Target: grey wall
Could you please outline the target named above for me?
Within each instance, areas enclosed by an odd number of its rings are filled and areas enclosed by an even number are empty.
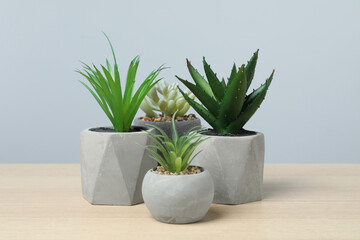
[[[77,82],[80,78],[73,70],[80,67],[79,60],[101,64],[110,53],[107,43],[101,32],[106,32],[113,42],[124,78],[129,61],[137,54],[142,55],[138,78],[138,82],[154,68],[165,62],[171,68],[162,74],[168,81],[175,81],[174,74],[189,78],[185,62],[186,57],[192,60],[193,64],[202,70],[201,65],[202,56],[206,56],[208,61],[220,76],[228,76],[233,62],[245,63],[256,49],[261,48],[253,87],[260,85],[275,67],[276,73],[265,102],[245,128],[264,132],[266,136],[266,162],[297,163],[360,163],[360,116],[359,103],[360,75],[360,1],[336,1],[165,1],[19,1],[0,1],[0,80],[1,84],[0,103],[1,114],[0,123],[0,163],[79,163],[79,131],[90,126],[110,125],[108,120],[86,89]]]

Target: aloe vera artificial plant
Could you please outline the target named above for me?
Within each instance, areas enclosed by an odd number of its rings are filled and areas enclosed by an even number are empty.
[[[162,129],[158,128],[159,134],[148,132],[148,136],[155,142],[155,145],[149,145],[145,148],[152,153],[152,157],[161,164],[164,169],[160,167],[150,169],[146,174],[143,181],[142,190],[144,201],[152,216],[159,221],[169,223],[188,223],[200,221],[205,216],[209,209],[214,196],[214,184],[210,173],[202,167],[196,166],[190,166],[193,159],[196,159],[201,151],[193,154],[197,147],[208,138],[201,135],[202,130],[188,131],[183,135],[179,137],[175,124],[175,114],[173,114],[171,126],[172,138],[169,137]]]
[[[144,98],[149,91],[160,79],[156,80],[159,74],[165,67],[161,66],[149,74],[139,87],[137,91],[133,94],[137,70],[140,60],[139,56],[136,56],[129,65],[124,92],[122,89],[117,61],[111,42],[105,33],[104,34],[110,45],[114,61],[114,65],[113,68],[106,58],[106,67],[101,64],[101,70],[94,65],[91,67],[83,62],[83,71],[76,70],[89,81],[89,85],[81,81],[80,81],[91,93],[101,107],[113,125],[115,132],[129,132],[131,127],[132,122]]]
[[[256,111],[259,107],[264,99],[267,91],[273,78],[274,70],[264,84],[247,95],[250,86],[254,76],[259,49],[253,55],[246,65],[244,64],[239,68],[234,64],[227,82],[222,78],[221,82],[203,57],[203,64],[207,80],[193,67],[187,58],[187,66],[191,76],[194,80],[195,84],[176,76],[200,101],[202,105],[190,98],[180,89],[180,91],[184,97],[193,108],[196,111],[210,124],[217,133],[226,134],[238,134],[243,128],[243,127]]]
[[[208,138],[204,138],[200,133],[204,131],[204,129],[196,129],[197,127],[192,128],[187,131],[184,135],[180,136],[179,135],[175,125],[175,113],[172,118],[171,127],[171,139],[162,129],[157,127],[150,124],[148,125],[158,130],[161,134],[156,134],[148,131],[147,133],[150,138],[155,142],[155,145],[148,145],[144,147],[152,154],[152,158],[156,160],[165,170],[169,172],[178,174],[183,171],[187,170],[190,165],[192,161],[201,151],[198,151],[194,156],[193,154],[199,144],[205,141]]]

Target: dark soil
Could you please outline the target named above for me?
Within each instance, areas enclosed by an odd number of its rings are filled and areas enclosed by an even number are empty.
[[[115,132],[114,128],[110,127],[97,127],[95,128],[88,129],[91,131],[98,132],[104,132],[115,133]],[[143,130],[146,130],[146,128],[142,127],[131,127],[129,132],[139,132]]]
[[[212,129],[208,129],[208,131],[206,132],[201,133],[204,135],[215,136],[227,136],[232,137],[249,136],[256,135],[256,133],[255,131],[251,131],[243,129],[237,134],[233,134],[229,133],[228,134],[218,133],[216,132]]]

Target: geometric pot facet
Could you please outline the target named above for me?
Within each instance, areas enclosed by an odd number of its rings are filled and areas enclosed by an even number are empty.
[[[151,127],[153,127],[150,125],[153,125],[161,129],[167,134],[170,139],[171,137],[171,122],[167,122],[161,121],[157,122],[149,121],[145,121],[135,117],[134,121],[134,125],[140,126]],[[194,127],[196,127],[201,128],[201,123],[199,118],[193,120],[175,121],[175,125],[178,132],[179,137],[184,135],[184,133]],[[156,134],[160,134],[158,130],[155,131]]]
[[[143,195],[146,206],[154,218],[159,221],[167,223],[174,223],[178,224],[185,223],[190,223],[200,221],[205,216],[209,209],[214,196],[214,185],[211,176],[207,170],[200,168],[201,172],[196,174],[186,175],[164,175],[155,173],[149,170],[145,176],[143,186]]]
[[[215,136],[203,135],[210,138],[202,143],[198,146],[197,151],[204,150],[193,160],[192,164],[206,168],[210,173],[214,181],[215,188],[214,203],[227,204],[240,204],[262,200],[262,191],[264,160],[264,135],[258,132],[254,135],[246,136]]]
[[[99,131],[99,128],[87,129],[81,132],[80,156],[81,162],[81,171],[82,193],[84,198],[92,204],[119,205],[132,205],[144,202],[141,191],[143,178],[149,168],[156,166],[156,162],[150,156],[148,152],[143,146],[154,143],[148,138],[147,134],[141,131],[131,132],[105,132]],[[153,129],[143,128],[153,132]]]

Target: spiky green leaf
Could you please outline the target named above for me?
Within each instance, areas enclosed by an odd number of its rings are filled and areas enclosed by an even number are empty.
[[[249,96],[246,100],[244,104],[244,107],[236,120],[232,123],[226,129],[228,133],[233,133],[235,134],[239,132],[247,122],[253,115],[260,106],[264,99],[266,95],[266,93],[270,85],[273,78],[274,71],[273,71],[269,78],[266,81],[266,82],[251,94]]]
[[[219,104],[214,98],[209,95],[200,87],[191,83],[186,80],[179,78],[181,77],[176,76],[178,79],[180,81],[190,90],[209,111],[211,113],[215,116],[218,114],[219,109],[220,105]]]
[[[206,61],[204,56],[203,58],[203,62],[204,68],[207,78],[208,81],[212,91],[218,101],[221,101],[223,98],[224,97],[225,89],[219,80],[216,75],[211,68],[210,66]]]
[[[229,83],[225,93],[225,95],[221,104],[218,117],[222,123],[222,127],[225,128],[232,122],[235,120],[241,111],[243,104],[245,100],[247,83],[246,80],[246,75],[244,71],[244,64],[242,66],[233,78]]]
[[[179,90],[186,100],[197,113],[206,121],[215,129],[220,129],[220,126],[216,118],[203,106],[187,96],[187,94],[185,94],[179,87]]]
[[[253,55],[247,64],[245,68],[245,70],[247,81],[247,87],[246,89],[248,90],[250,86],[254,76],[255,72],[255,70],[257,62],[259,49],[253,54]]]
[[[182,160],[181,157],[177,157],[175,161],[175,172],[179,174],[182,169],[181,168],[182,164]]]
[[[187,66],[191,76],[196,84],[197,85],[201,88],[211,97],[215,97],[213,92],[212,92],[211,88],[209,84],[199,72],[193,67],[188,59],[186,59],[187,63]]]

